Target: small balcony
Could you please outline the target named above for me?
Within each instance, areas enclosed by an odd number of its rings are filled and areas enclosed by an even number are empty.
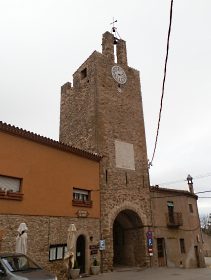
[[[10,191],[5,190],[7,191],[0,190],[0,199],[16,200],[22,200],[23,198],[23,193]]]
[[[183,225],[182,213],[180,212],[175,212],[171,214],[167,213],[166,214],[166,219],[167,227],[172,228],[178,228],[178,227]]]
[[[83,207],[87,207],[91,208],[93,203],[91,200],[77,200],[73,199],[72,201],[72,205],[74,206]]]

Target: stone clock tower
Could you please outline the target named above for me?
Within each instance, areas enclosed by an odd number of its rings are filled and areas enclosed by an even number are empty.
[[[106,243],[106,249],[102,253],[102,260],[103,270],[112,269],[114,265],[143,266],[149,264],[150,258],[147,251],[146,236],[147,231],[151,229],[151,217],[147,153],[139,73],[140,72],[128,66],[127,62],[126,43],[122,40],[117,40],[111,33],[107,32],[103,34],[101,54],[95,50],[73,75],[73,87],[70,82],[62,86],[61,99],[60,132],[60,141],[90,151],[100,153],[103,157],[100,168],[101,216],[101,237]],[[118,44],[114,45],[114,39]]]

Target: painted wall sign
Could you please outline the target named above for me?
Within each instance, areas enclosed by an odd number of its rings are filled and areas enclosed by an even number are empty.
[[[77,216],[83,218],[87,218],[89,215],[88,211],[84,210],[78,210],[77,212]]]

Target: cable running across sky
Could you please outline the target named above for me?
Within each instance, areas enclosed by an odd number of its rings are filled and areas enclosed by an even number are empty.
[[[169,181],[156,184],[161,186],[164,185],[168,185],[172,184],[181,183],[187,181],[187,179],[179,179],[181,180]],[[203,179],[211,176],[211,175],[210,171],[209,173],[202,174],[194,176],[193,178],[194,180]]]
[[[164,74],[162,88],[162,92],[160,106],[159,116],[158,121],[156,137],[153,153],[151,161],[149,163],[149,169],[151,165],[152,167],[152,163],[154,159],[155,155],[155,153],[157,146],[159,131],[161,119],[162,108],[163,104],[163,100],[165,88],[165,84],[167,68],[168,57],[169,49],[169,45],[171,30],[172,19],[173,5],[173,0],[171,0],[170,15],[169,27],[168,32],[167,43],[166,56],[165,61]]]

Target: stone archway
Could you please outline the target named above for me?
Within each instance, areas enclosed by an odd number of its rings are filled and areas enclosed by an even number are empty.
[[[143,225],[141,220],[137,213],[132,210],[126,209],[120,212],[116,217],[113,224],[113,266],[117,266],[121,265],[126,266],[143,266],[145,262],[145,258],[144,233]]]

